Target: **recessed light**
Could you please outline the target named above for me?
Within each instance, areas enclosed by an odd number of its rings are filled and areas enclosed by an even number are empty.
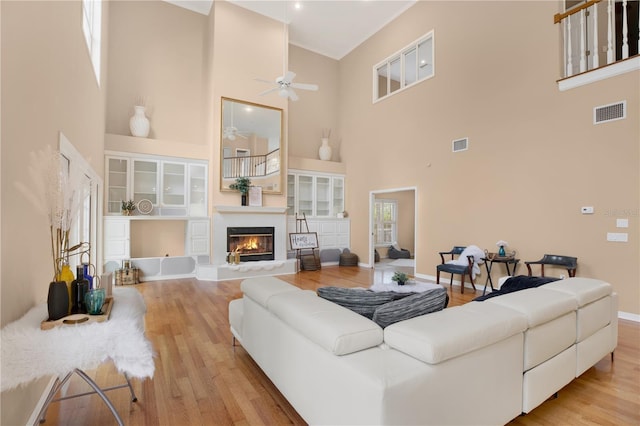
[[[296,2],[294,5],[294,7],[297,11],[298,10],[302,9],[302,4],[300,2]]]

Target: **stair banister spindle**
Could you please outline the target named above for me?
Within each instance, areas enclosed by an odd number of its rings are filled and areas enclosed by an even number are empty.
[[[592,8],[593,10],[592,16],[593,30],[593,46],[592,65],[592,69],[595,69],[599,67],[599,57],[598,34],[598,5],[594,4]]]
[[[622,4],[623,14],[623,22],[622,35],[623,39],[622,48],[622,59],[627,59],[629,56],[628,34],[627,11],[627,0],[623,0]]]
[[[567,17],[565,22],[566,32],[566,68],[567,66],[566,76],[569,77],[573,75],[572,49],[571,28],[571,17]]]
[[[580,11],[580,63],[579,61],[580,68],[580,72],[586,71],[586,49],[585,45],[586,33],[585,11],[584,9]]]
[[[613,8],[612,3],[613,5],[613,0],[608,0],[607,11],[607,64],[610,64],[614,62],[613,37]]]

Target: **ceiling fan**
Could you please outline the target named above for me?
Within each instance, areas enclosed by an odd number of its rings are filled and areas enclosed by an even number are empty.
[[[249,132],[242,132],[232,125],[225,128],[224,127],[223,134],[223,138],[227,139],[232,141],[236,139],[236,137],[240,137],[244,139],[248,139],[248,137],[244,134]]]
[[[296,102],[299,98],[294,89],[317,91],[319,86],[315,84],[299,83],[292,82],[297,74],[286,69],[286,59],[288,32],[289,28],[287,24],[287,2],[284,2],[285,4],[283,27],[283,75],[278,77],[273,81],[261,79],[257,79],[255,80],[275,86],[270,89],[261,92],[260,95],[265,95],[269,93],[277,91],[279,96],[290,99]]]
[[[300,99],[294,89],[317,91],[319,86],[315,84],[299,83],[292,82],[297,74],[291,71],[287,71],[284,75],[276,78],[275,82],[261,79],[255,79],[258,81],[274,85],[274,87],[263,92],[259,95],[265,95],[274,91],[278,91],[279,96],[291,99],[293,101]]]

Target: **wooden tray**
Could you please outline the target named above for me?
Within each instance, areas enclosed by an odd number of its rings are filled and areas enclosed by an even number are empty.
[[[102,314],[98,315],[82,314],[75,314],[69,315],[54,321],[45,320],[41,322],[41,330],[48,330],[61,325],[72,325],[96,323],[107,321],[109,318],[114,302],[113,297],[107,297],[102,309]]]
[[[485,253],[485,259],[492,261],[507,260],[513,260],[515,257],[515,253],[508,253],[504,256],[501,256],[497,253]]]

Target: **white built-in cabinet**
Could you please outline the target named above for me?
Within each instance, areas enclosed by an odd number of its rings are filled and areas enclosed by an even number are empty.
[[[185,256],[208,256],[210,249],[210,219],[208,215],[208,165],[207,161],[182,158],[145,155],[108,151],[105,156],[106,180],[106,196],[103,236],[104,244],[104,261],[117,263],[130,258],[131,253],[130,249],[131,221],[144,220],[185,220]],[[137,212],[132,216],[122,216],[121,205],[123,200],[133,200],[136,204],[145,199],[150,200],[154,209],[147,215]]]
[[[342,249],[350,247],[350,222],[348,218],[341,218],[337,215],[343,212],[345,207],[345,196],[344,175],[306,171],[290,170],[287,177],[287,198],[288,232],[297,232],[296,213],[299,219],[304,215],[310,232],[317,232],[319,249],[336,248]]]
[[[207,215],[207,161],[168,157],[141,155],[123,153],[109,152],[106,156],[106,211],[107,215],[121,215],[121,204],[123,200],[133,200],[136,204],[145,199],[151,201],[153,209],[149,216],[165,216],[202,217]]]
[[[302,171],[289,171],[287,178],[287,214],[293,216],[297,213],[301,216],[304,213],[306,217],[337,217],[337,214],[343,212],[345,204],[344,199],[344,176],[340,175]]]

